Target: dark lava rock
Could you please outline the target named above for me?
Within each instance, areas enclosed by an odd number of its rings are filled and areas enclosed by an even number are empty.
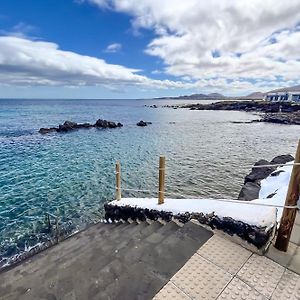
[[[254,101],[221,101],[213,103],[207,104],[188,104],[184,105],[170,106],[167,105],[163,107],[176,108],[187,108],[191,110],[222,110],[237,111],[256,112],[260,112],[265,113],[261,120],[256,120],[252,122],[267,122],[281,124],[289,124],[300,125],[300,104],[291,102],[280,102],[258,101],[252,100]]]
[[[99,119],[98,119],[95,124],[94,126],[100,128],[114,128],[121,127],[124,126],[120,123],[118,123],[116,124],[115,122]]]
[[[292,155],[288,154],[286,155],[282,155],[276,156],[276,157],[272,159],[270,163],[273,164],[284,164],[286,163],[294,160],[294,157]]]
[[[59,125],[56,129],[55,127],[49,128],[41,128],[39,129],[39,133],[44,134],[52,132],[67,132],[72,131],[78,129],[88,129],[93,127],[100,128],[114,128],[121,127],[124,125],[120,123],[115,124],[117,123],[114,122],[100,119],[98,119],[94,125],[87,123],[78,124],[78,123],[70,121],[65,121],[63,124]]]
[[[275,177],[276,176],[280,175],[280,173],[286,172],[282,170],[278,170],[280,171],[276,171],[272,173],[271,172],[271,176]]]
[[[261,168],[252,168],[252,169],[251,173],[246,176],[245,179],[244,183],[250,182],[254,182],[257,180],[261,180],[267,177],[274,171],[275,171],[275,167],[263,167]],[[264,159],[260,160],[253,165],[257,166],[264,165],[269,165],[270,163],[266,160],[262,160]]]
[[[284,112],[271,113],[265,114],[265,115],[262,119],[263,122],[275,123],[280,124],[299,125],[300,125],[300,113],[298,110],[297,112],[291,111],[293,112],[288,112],[282,113]]]
[[[60,124],[57,130],[57,132],[66,132],[71,131],[78,128],[78,124],[75,122],[69,121],[65,121],[61,126]]]
[[[150,124],[152,124],[152,122],[146,122],[142,120],[140,121],[135,125],[142,127],[144,127]]]
[[[188,108],[194,110],[228,110],[249,111],[253,111],[269,113],[277,113],[281,110],[282,113],[288,113],[300,111],[300,105],[290,102],[280,102],[256,101],[221,101],[213,103],[207,104],[190,104],[178,106],[171,106],[173,107]]]
[[[239,200],[250,201],[258,198],[259,196],[259,192],[261,187],[259,183],[257,182],[248,182],[244,184],[239,194],[238,199]]]
[[[260,189],[260,181],[268,177],[269,175],[274,176],[278,176],[283,170],[276,171],[276,167],[263,167],[261,168],[252,168],[251,172],[245,178],[244,184],[238,196],[238,200],[250,201],[258,198]],[[294,156],[287,154],[289,155],[280,155],[273,158],[270,163],[266,160],[259,160],[254,166],[261,165],[284,164],[294,160]],[[270,198],[274,196],[273,193],[266,198]]]

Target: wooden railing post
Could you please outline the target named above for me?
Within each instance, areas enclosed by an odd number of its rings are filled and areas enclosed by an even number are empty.
[[[159,183],[158,200],[158,204],[163,204],[164,202],[164,197],[165,179],[165,158],[164,156],[160,156],[159,161]]]
[[[278,250],[283,251],[287,251],[290,238],[294,223],[297,211],[297,208],[284,208],[282,215],[275,246]],[[288,188],[285,204],[285,206],[296,206],[299,198],[300,192],[300,165],[293,165],[292,171]],[[295,163],[300,163],[300,140],[299,140],[297,149],[295,157]]]
[[[120,163],[121,162],[117,161],[116,166],[116,200],[121,200],[121,170]]]

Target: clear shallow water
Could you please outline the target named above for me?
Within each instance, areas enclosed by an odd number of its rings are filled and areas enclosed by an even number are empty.
[[[164,108],[151,109],[144,104],[164,104],[181,103],[173,100],[20,100],[0,100],[0,258],[18,253],[27,247],[47,238],[47,234],[43,233],[45,211],[59,215],[61,226],[66,225],[75,230],[85,225],[99,220],[103,215],[103,204],[114,198],[114,171],[116,159],[121,161],[123,186],[130,188],[157,190],[158,172],[158,158],[160,154],[166,155],[167,172],[166,179],[167,190],[175,197],[182,195],[193,197],[237,197],[245,175],[250,170],[243,165],[251,165],[260,158],[271,159],[276,155],[288,153],[294,154],[299,136],[299,127],[259,123],[247,124],[233,124],[232,121],[245,121],[257,118],[253,114],[238,112],[176,110]],[[40,127],[56,126],[66,120],[94,123],[98,118],[102,118],[123,123],[123,128],[103,130],[91,129],[62,134],[41,135],[37,132]],[[153,122],[150,126],[142,128],[135,125],[140,119]],[[122,196],[143,196],[142,194],[124,192]]]

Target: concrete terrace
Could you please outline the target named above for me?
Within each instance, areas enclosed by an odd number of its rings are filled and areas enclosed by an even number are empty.
[[[300,218],[298,213],[288,253],[279,252],[272,246],[265,256],[259,255],[230,240],[227,236],[214,234],[194,222],[189,222],[183,226],[172,221],[168,223],[153,222],[105,224],[99,223],[40,253],[12,268],[0,273],[0,299],[98,299],[157,299],[296,299],[300,299],[300,256],[299,241]]]

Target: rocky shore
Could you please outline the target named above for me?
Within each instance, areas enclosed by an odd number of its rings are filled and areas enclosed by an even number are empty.
[[[258,121],[263,122],[282,124],[295,125],[300,125],[300,111],[296,111],[298,112],[286,113],[269,113],[264,115],[261,120]]]
[[[73,131],[78,129],[101,128],[105,128],[103,129],[110,128],[116,128],[121,127],[124,125],[123,124],[105,120],[99,119],[98,119],[95,124],[85,123],[78,123],[70,121],[65,121],[62,125],[61,123],[58,127],[42,128],[39,129],[39,133],[44,134],[50,133],[53,132],[63,132],[61,133]]]
[[[275,173],[276,167],[262,167],[260,168],[252,168],[251,172],[245,177],[244,184],[242,187],[238,197],[238,200],[250,201],[259,198],[259,194],[261,186],[260,184],[262,180],[268,177],[269,175],[274,176],[278,176],[280,171]],[[283,155],[277,156],[270,161],[262,159],[255,163],[254,166],[270,165],[277,164],[284,164],[294,160],[294,157],[288,154],[289,155]],[[272,194],[267,197],[272,198]]]
[[[220,101],[215,103],[205,104],[198,103],[196,104],[174,105],[165,105],[164,107],[172,108],[175,109],[180,108],[184,108],[192,110],[216,110],[237,111],[254,112],[261,113],[265,113],[261,119],[255,120],[252,122],[264,122],[281,124],[300,125],[300,104],[291,102],[278,102],[256,101]]]

